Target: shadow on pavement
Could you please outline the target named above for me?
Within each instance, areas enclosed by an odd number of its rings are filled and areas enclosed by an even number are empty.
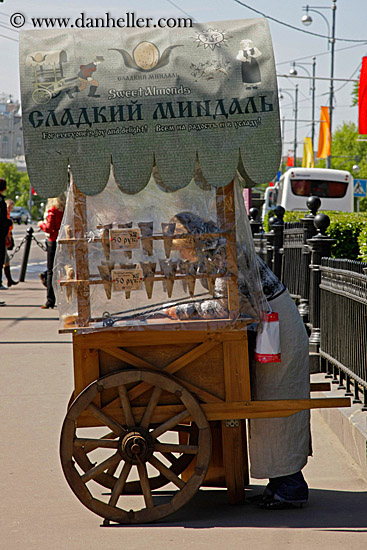
[[[141,527],[183,527],[193,529],[205,529],[218,527],[227,528],[275,528],[316,529],[342,531],[367,532],[367,521],[366,517],[367,501],[367,493],[330,490],[310,489],[309,502],[301,508],[282,510],[262,510],[255,505],[247,502],[242,505],[233,506],[228,503],[226,490],[202,490],[183,508],[173,515],[158,523],[141,525]],[[248,496],[262,492],[263,486],[253,486],[253,490],[248,491]],[[112,527],[137,527],[137,525],[125,526],[110,523]],[[154,501],[158,503],[155,496]]]

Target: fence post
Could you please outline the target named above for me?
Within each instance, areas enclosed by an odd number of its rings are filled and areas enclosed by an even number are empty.
[[[28,227],[26,237],[25,243],[25,247],[22,262],[20,275],[19,280],[19,282],[24,282],[25,278],[30,250],[31,246],[33,233],[34,231],[32,227]]]
[[[272,222],[271,227],[271,233],[273,234],[272,245],[273,250],[271,267],[276,276],[280,279],[281,278],[282,264],[282,254],[283,240],[284,224],[283,217],[285,212],[284,208],[278,205],[274,210],[275,217],[271,218]]]
[[[320,197],[312,196],[307,199],[306,204],[311,213],[308,214],[300,220],[303,225],[303,241],[304,245],[303,247],[301,265],[301,276],[299,284],[300,294],[301,297],[298,309],[305,325],[309,322],[309,302],[310,280],[310,274],[311,252],[310,246],[307,244],[307,240],[313,238],[316,234],[316,228],[314,224],[314,220],[321,205]]]
[[[260,232],[261,222],[256,220],[259,212],[257,208],[253,207],[249,210],[250,225],[252,233],[253,238],[255,234]]]
[[[310,239],[306,240],[311,249],[310,282],[310,318],[311,334],[309,340],[310,362],[310,372],[320,372],[319,358],[320,336],[320,291],[321,273],[320,266],[322,257],[330,257],[331,253],[331,246],[337,241],[326,236],[325,233],[330,223],[329,217],[324,214],[317,214],[314,219],[314,224],[317,230],[317,235]]]

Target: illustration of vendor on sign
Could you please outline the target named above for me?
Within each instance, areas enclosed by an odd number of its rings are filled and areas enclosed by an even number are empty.
[[[88,85],[90,86],[88,96],[97,98],[101,96],[96,93],[99,83],[94,77],[94,73],[95,73],[99,64],[104,61],[103,56],[96,56],[94,60],[90,63],[86,65],[81,65],[80,70],[78,74],[78,78],[81,83],[77,89],[72,90],[82,92]]]
[[[249,39],[245,39],[240,42],[240,49],[236,57],[237,60],[241,61],[242,65],[241,69],[242,71],[242,80],[244,84],[247,84],[246,88],[249,89],[254,88],[256,89],[261,82],[261,75],[259,65],[257,60],[262,54],[258,48],[254,46],[253,41]]]

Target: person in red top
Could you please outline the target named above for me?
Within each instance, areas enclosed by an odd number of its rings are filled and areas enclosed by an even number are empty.
[[[47,241],[47,302],[41,307],[44,309],[54,308],[56,300],[52,284],[53,267],[56,249],[56,243],[64,212],[64,201],[60,196],[55,198],[50,198],[47,203],[45,220],[37,223],[41,230],[45,232],[48,238]]]

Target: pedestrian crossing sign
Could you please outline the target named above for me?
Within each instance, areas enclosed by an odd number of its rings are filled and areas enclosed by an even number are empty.
[[[366,186],[367,180],[363,179],[359,179],[354,181],[354,197],[365,197],[366,195]]]

